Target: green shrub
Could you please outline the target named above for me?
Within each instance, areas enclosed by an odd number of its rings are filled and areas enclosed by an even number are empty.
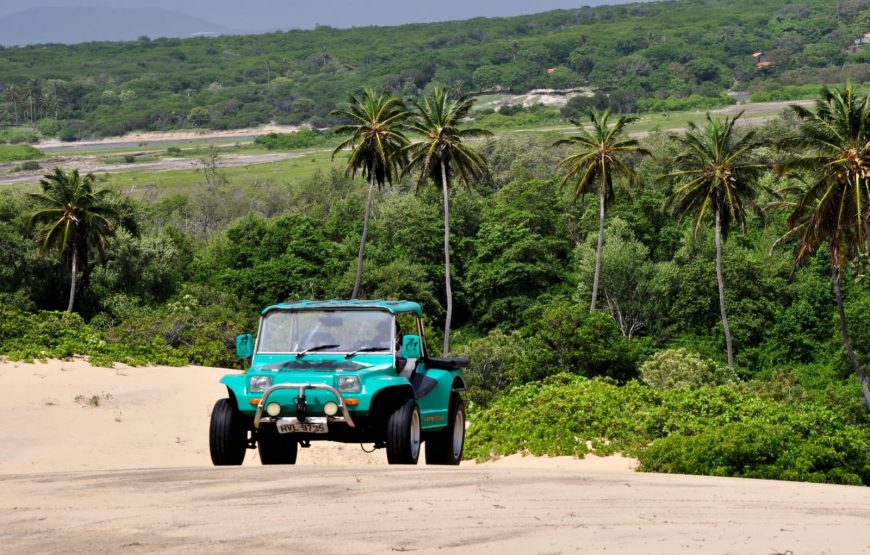
[[[678,97],[672,96],[664,99],[660,99],[652,97],[637,99],[637,107],[639,112],[664,112],[698,110],[702,110],[735,104],[737,100],[724,94],[719,96],[711,97],[695,94],[685,97]]]
[[[481,459],[518,453],[583,456],[589,452],[604,454],[622,452],[640,458],[642,470],[870,485],[870,431],[849,423],[847,414],[815,403],[787,404],[755,396],[732,386],[704,387],[693,390],[682,389],[654,390],[634,380],[621,387],[605,379],[589,379],[565,373],[515,388],[493,400],[489,407],[476,414],[468,431],[467,457]]]
[[[35,161],[27,161],[22,163],[20,167],[22,171],[33,171],[37,170],[41,167],[39,163]]]
[[[77,354],[84,354],[102,346],[100,337],[75,313],[46,311],[34,314],[30,314],[7,307],[0,307],[0,352],[11,358],[25,360],[68,357]]]
[[[612,318],[600,311],[589,312],[588,307],[569,301],[557,301],[543,306],[539,317],[534,317],[533,311],[528,312],[529,324],[526,332],[530,337],[528,344],[528,362],[520,373],[521,381],[531,381],[562,372],[570,372],[590,377],[605,376],[622,382],[637,376],[637,350],[642,344],[624,338]]]
[[[43,158],[44,154],[37,149],[29,145],[0,145],[0,163],[13,162],[18,161],[37,160]]]
[[[44,118],[38,122],[36,127],[40,134],[46,137],[52,137],[56,136],[59,132],[61,128],[60,124],[57,119],[51,118]]]
[[[522,366],[525,355],[526,340],[517,332],[506,334],[498,330],[493,330],[485,337],[473,340],[458,349],[458,355],[469,358],[470,364],[465,373],[468,390],[463,397],[475,407],[485,407],[501,392],[507,390],[519,380],[519,371]]]
[[[702,358],[699,354],[681,348],[661,350],[650,357],[641,365],[640,372],[643,382],[656,389],[668,389],[679,388],[696,389],[700,387],[737,383],[737,376],[734,370],[710,360]]]
[[[819,84],[795,85],[787,85],[771,84],[763,89],[752,93],[751,98],[751,102],[767,102],[793,100],[808,98],[813,98],[817,96],[821,88]]]
[[[0,129],[0,143],[17,144],[35,143],[39,141],[40,137],[38,132],[32,129],[12,128],[5,129]]]
[[[787,403],[813,402],[824,406],[835,407],[852,424],[866,425],[870,420],[870,414],[860,402],[860,385],[856,376],[850,373],[844,375],[843,371],[832,359],[821,362],[767,370],[757,375],[755,379],[743,383],[741,387],[754,395]]]
[[[158,155],[154,154],[138,153],[129,153],[125,154],[113,155],[102,157],[102,159],[105,163],[112,164],[130,164],[150,162],[156,161],[160,159]]]
[[[307,129],[302,129],[293,133],[272,133],[256,137],[254,143],[269,150],[295,150],[320,146],[329,146],[336,142],[336,137],[334,133]]]
[[[46,311],[35,313],[28,313],[6,306],[0,306],[0,355],[16,360],[27,360],[70,357],[74,355],[88,356],[94,364],[110,366],[115,361],[134,365],[157,364],[178,366],[186,364],[233,367],[239,362],[234,353],[235,337],[240,333],[253,330],[254,311],[244,309],[222,298],[206,303],[199,300],[193,295],[187,294],[158,309],[142,309],[129,311],[127,318],[104,333],[89,325],[76,313]]]
[[[619,451],[628,452],[655,436],[656,419],[651,417],[651,409],[661,403],[659,393],[635,381],[620,387],[607,379],[591,379],[560,373],[541,382],[534,382],[519,386],[496,398],[489,407],[475,417],[469,429],[465,456],[479,460],[516,453],[528,453],[534,455],[563,455],[582,456],[591,451],[602,454]],[[592,448],[587,447],[587,442],[591,442]]]
[[[110,366],[114,361],[136,365],[153,363],[157,364],[180,365],[188,362],[166,344],[155,344],[143,349],[141,345],[107,341],[103,335],[89,325],[76,313],[50,311],[28,313],[5,306],[0,308],[0,355],[16,360],[30,361],[35,359],[64,358],[76,355],[88,356],[94,364]]]
[[[492,114],[475,117],[475,126],[483,128],[526,127],[532,127],[555,124],[559,123],[559,112],[554,109],[546,109],[548,110],[526,111],[521,111],[511,115],[507,115],[497,112]]]
[[[207,291],[187,291],[171,302],[158,308],[145,308],[132,312],[120,323],[107,330],[105,336],[110,343],[122,344],[137,353],[151,353],[153,359],[148,362],[171,364],[194,364],[206,366],[235,367],[239,362],[235,354],[235,337],[242,333],[253,331],[256,312],[252,309],[241,306],[222,295]]]
[[[523,105],[519,104],[508,104],[500,107],[498,111],[501,115],[506,116],[511,116],[524,111]]]
[[[769,422],[769,413],[741,422],[729,423],[689,436],[677,433],[658,440],[638,454],[643,470],[672,473],[742,477],[859,485],[870,485],[870,435],[864,430],[843,425],[825,409],[816,407],[781,418],[779,422]]]

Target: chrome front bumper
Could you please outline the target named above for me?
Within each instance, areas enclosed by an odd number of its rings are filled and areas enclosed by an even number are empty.
[[[313,389],[324,390],[330,392],[336,397],[339,408],[343,416],[337,416],[329,417],[328,421],[337,422],[344,422],[350,427],[354,429],[355,425],[346,407],[341,393],[337,389],[325,384],[309,384],[285,383],[273,385],[264,391],[257,407],[254,419],[254,428],[259,429],[261,421],[265,420],[270,422],[274,420],[270,416],[263,417],[263,410],[267,403],[268,398],[271,393],[278,390],[290,390],[294,389],[298,390],[300,398],[304,398],[306,390]]]

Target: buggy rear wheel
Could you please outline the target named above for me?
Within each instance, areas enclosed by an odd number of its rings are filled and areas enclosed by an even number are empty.
[[[448,423],[444,430],[428,434],[425,441],[426,463],[434,465],[460,465],[464,448],[465,432],[465,420],[464,403],[459,395],[455,392],[451,394]]]

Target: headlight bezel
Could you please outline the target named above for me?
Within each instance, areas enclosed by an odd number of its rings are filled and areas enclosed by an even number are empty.
[[[272,377],[264,375],[255,375],[248,378],[248,390],[252,393],[262,393],[272,386]]]
[[[361,392],[361,382],[359,376],[353,375],[341,375],[338,379],[338,390],[343,393],[357,393]]]

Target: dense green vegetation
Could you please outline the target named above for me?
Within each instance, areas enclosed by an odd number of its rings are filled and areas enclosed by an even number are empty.
[[[542,382],[521,386],[495,401],[490,409],[479,416],[469,434],[468,456],[480,458],[524,452],[536,455],[583,455],[590,452],[601,454],[620,452],[636,455],[645,471],[793,480],[860,485],[870,485],[870,433],[865,426],[855,426],[837,409],[810,402],[786,403],[758,394],[753,383],[741,388],[727,386],[657,391],[635,382],[620,386],[605,380],[558,374]]]
[[[472,93],[497,89],[524,92],[530,89],[586,87],[596,92],[594,101],[618,111],[700,109],[725,102],[725,90],[749,90],[759,99],[779,99],[806,84],[870,80],[868,47],[849,53],[846,48],[870,28],[869,0],[801,0],[678,0],[554,11],[530,16],[341,30],[324,26],[308,31],[278,32],[264,35],[185,39],[143,38],[135,42],[46,45],[4,49],[0,58],[0,125],[29,125],[44,135],[72,140],[88,136],[121,134],[134,129],[233,128],[267,122],[329,124],[338,123],[328,115],[348,94],[366,86],[391,89],[412,98],[437,83]],[[6,134],[7,140],[26,141],[33,137],[32,131]],[[758,68],[752,54],[761,51],[772,64]]]
[[[40,150],[28,145],[4,145],[0,144],[0,163],[19,161],[37,160],[43,157],[44,155]]]
[[[866,275],[870,198],[866,170],[870,157],[870,99],[848,87],[821,95],[814,110],[800,109],[753,131],[713,119],[677,138],[654,132],[638,141],[619,135],[628,118],[591,113],[591,126],[575,140],[554,142],[555,136],[505,136],[468,143],[462,139],[486,134],[460,122],[470,104],[437,88],[416,103],[417,118],[392,131],[414,131],[410,147],[380,157],[363,141],[384,139],[362,100],[359,123],[339,129],[350,146],[347,170],[317,171],[300,186],[278,174],[270,182],[253,177],[231,184],[216,148],[200,159],[195,181],[186,191],[154,186],[138,199],[93,189],[94,181],[58,171],[43,185],[43,195],[4,193],[0,204],[0,354],[18,359],[89,354],[95,362],[237,365],[232,353],[234,335],[252,330],[259,307],[286,299],[341,297],[408,298],[420,301],[426,311],[429,347],[471,355],[467,400],[473,417],[468,454],[478,457],[515,452],[566,454],[620,450],[639,456],[644,469],[869,484],[867,412],[861,405],[861,387],[868,388],[870,295]],[[76,227],[86,220],[73,198],[52,219],[36,217],[43,201],[70,188],[86,194],[90,208],[111,211],[111,220],[94,237]],[[47,233],[71,220],[73,242],[46,242]],[[260,142],[266,148],[295,148],[277,134]],[[314,142],[342,138],[312,131],[298,140]],[[378,106],[378,92],[364,94]],[[365,245],[365,268],[358,264]]]
[[[292,133],[271,133],[264,135],[257,136],[254,141],[254,144],[270,150],[294,150],[327,146],[334,146],[338,141],[336,135],[330,132],[321,132],[314,130],[303,129]]]

